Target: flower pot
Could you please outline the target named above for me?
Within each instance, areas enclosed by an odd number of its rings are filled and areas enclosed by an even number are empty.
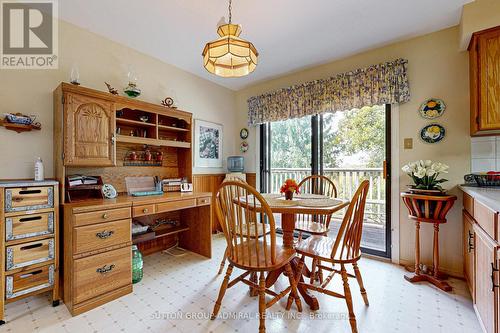
[[[433,189],[418,189],[412,186],[413,185],[408,185],[408,191],[409,193],[427,195],[446,195],[446,191],[445,190]]]
[[[294,192],[292,191],[286,191],[285,194],[285,199],[288,200],[292,200],[293,198],[293,196]]]

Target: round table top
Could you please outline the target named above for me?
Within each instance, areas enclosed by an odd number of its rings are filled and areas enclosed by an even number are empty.
[[[315,195],[307,195],[294,197],[293,200],[285,200],[281,194],[262,194],[271,209],[273,213],[290,214],[331,214],[340,210],[349,205],[350,201],[342,199],[333,199],[327,196]]]

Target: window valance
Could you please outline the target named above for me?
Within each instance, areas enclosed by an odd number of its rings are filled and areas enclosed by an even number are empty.
[[[278,121],[326,112],[342,111],[367,106],[407,102],[410,98],[409,85],[407,73],[408,60],[403,59],[396,60],[344,73],[325,79],[317,80],[285,88],[258,96],[251,97],[248,101],[248,116],[250,125],[255,125],[266,122]]]

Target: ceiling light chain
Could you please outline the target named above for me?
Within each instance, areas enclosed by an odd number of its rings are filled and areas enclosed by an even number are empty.
[[[232,0],[229,0],[229,5],[228,9],[229,13],[229,24],[233,23],[232,22]]]

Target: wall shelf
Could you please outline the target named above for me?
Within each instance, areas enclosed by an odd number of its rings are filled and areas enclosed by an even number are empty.
[[[131,125],[138,126],[143,126],[154,127],[157,125],[153,123],[139,121],[123,118],[118,118],[117,116],[116,121],[116,123],[119,124]]]
[[[189,132],[189,129],[182,128],[170,126],[162,125],[158,125],[158,128],[164,130],[174,131],[179,132]]]
[[[118,142],[136,144],[164,147],[186,148],[187,149],[191,148],[191,143],[171,140],[164,140],[149,138],[138,137],[121,135],[116,135],[116,141]]]

